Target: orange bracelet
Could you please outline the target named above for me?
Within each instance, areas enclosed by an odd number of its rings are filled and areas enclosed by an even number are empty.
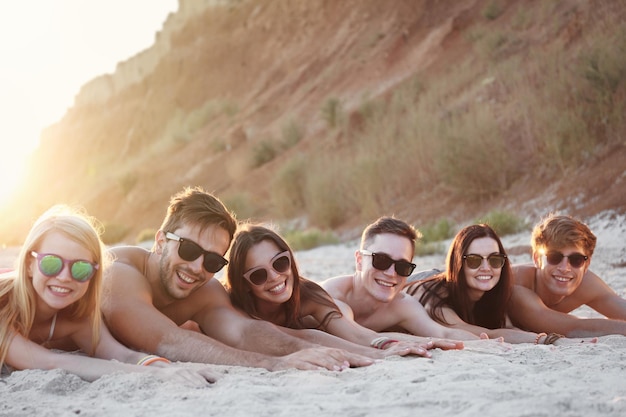
[[[392,343],[396,343],[400,341],[393,339],[388,339],[381,343],[379,349],[386,349],[387,346]]]
[[[138,361],[137,365],[144,366],[148,366],[152,364],[152,363],[159,362],[172,363],[167,359],[159,356],[153,355],[147,355],[139,361]]]
[[[539,343],[539,339],[544,336],[548,337],[547,336],[547,334],[542,332],[542,333],[537,334],[537,336],[536,336],[534,344],[538,344]]]

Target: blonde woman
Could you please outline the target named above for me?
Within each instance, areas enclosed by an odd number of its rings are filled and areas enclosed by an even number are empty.
[[[100,301],[103,275],[107,262],[95,219],[69,206],[58,205],[45,212],[33,225],[19,253],[15,270],[0,275],[0,365],[9,369],[64,369],[90,382],[105,374],[116,372],[150,372],[162,380],[174,380],[196,386],[202,386],[215,381],[215,376],[205,369],[171,366],[167,359],[130,350],[113,338],[104,324],[101,316]],[[70,354],[59,352],[79,350],[84,354]]]

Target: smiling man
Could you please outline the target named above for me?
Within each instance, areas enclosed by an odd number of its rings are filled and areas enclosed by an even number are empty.
[[[626,300],[617,295],[602,279],[588,269],[596,244],[596,238],[587,225],[570,216],[550,214],[534,228],[531,239],[533,264],[513,266],[515,282],[509,310],[509,315],[516,326],[530,331],[559,333],[569,337],[585,337],[612,334],[626,335]],[[568,313],[583,305],[587,305],[607,318],[580,318]]]
[[[343,314],[363,326],[378,332],[394,330],[409,334],[393,333],[392,339],[405,340],[414,340],[415,336],[469,340],[479,339],[478,337],[464,330],[448,328],[432,320],[418,300],[403,291],[408,278],[416,267],[412,262],[415,249],[416,232],[414,228],[403,221],[392,217],[382,217],[365,228],[362,235],[360,248],[355,252],[355,274],[333,277],[321,283],[324,289],[335,299]],[[443,340],[436,340],[436,347],[447,349],[462,348],[462,343]]]
[[[155,245],[151,251],[138,247],[125,246],[111,249],[115,258],[106,275],[104,287],[103,311],[111,332],[123,343],[136,349],[178,361],[261,367],[271,370],[292,368],[340,370],[349,366],[361,366],[373,363],[371,359],[338,349],[326,348],[286,334],[271,323],[249,318],[234,309],[221,283],[212,277],[228,263],[224,257],[230,245],[237,226],[235,219],[218,199],[198,188],[188,188],[172,197],[165,219],[155,237]],[[195,331],[181,326],[189,321],[197,323],[201,331]]]

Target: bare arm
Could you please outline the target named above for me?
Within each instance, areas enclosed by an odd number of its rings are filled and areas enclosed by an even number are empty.
[[[94,358],[78,354],[61,353],[49,350],[27,339],[17,333],[10,343],[6,361],[10,365],[17,369],[41,369],[45,370],[62,369],[72,373],[88,381],[93,381],[104,375],[119,372],[149,372],[163,381],[174,380],[189,386],[203,386],[215,381],[217,377],[206,369],[193,370],[171,366],[167,368],[160,368],[148,366],[141,366]]]
[[[260,354],[237,350],[202,334],[180,328],[177,324],[153,306],[149,286],[141,274],[133,268],[123,264],[114,264],[106,281],[105,301],[103,307],[107,324],[116,338],[131,348],[159,355],[175,361],[180,361],[251,366],[271,367],[269,359]]]
[[[396,343],[388,345],[385,349],[380,350],[372,347],[372,341],[381,337],[381,334],[358,324],[350,317],[343,315],[333,317],[327,324],[325,329],[333,339],[340,340],[344,343],[349,343],[348,349],[352,351],[359,352],[363,350],[379,352],[377,353],[369,354],[374,357],[385,357],[395,355],[405,356],[411,354],[429,357],[428,349],[431,347],[413,343]],[[321,323],[330,310],[327,306],[318,305],[314,316]],[[342,309],[345,311],[347,306]]]
[[[345,289],[341,288],[341,281],[345,281],[345,277],[337,277],[323,282],[322,285],[334,298],[335,303],[340,309],[344,317],[355,323],[372,331],[376,332],[377,337],[385,336],[390,338],[407,342],[420,351],[414,351],[413,353],[423,356],[430,356],[430,353],[423,354],[421,350],[426,351],[433,348],[450,349],[463,349],[463,343],[459,341],[440,339],[435,339],[400,333],[389,333],[391,332],[378,333],[379,330],[393,327],[403,320],[394,309],[384,311],[375,313],[379,326],[375,327],[369,326],[363,326],[354,319],[354,312],[349,304],[343,301],[345,297]],[[423,310],[423,308],[416,299],[417,306]],[[406,296],[402,299],[413,299],[412,297]],[[430,319],[424,311],[428,320]],[[470,333],[470,337],[474,338]]]
[[[579,318],[571,314],[556,311],[547,307],[533,291],[520,285],[515,285],[513,290],[508,312],[514,325],[522,329],[535,332],[558,333],[570,337],[586,337],[616,334],[626,335],[626,321],[606,319]]]
[[[425,340],[415,336],[393,333],[381,333],[361,325],[354,320],[354,314],[350,306],[339,300],[335,300],[336,304],[339,306],[343,316],[334,318],[327,324],[327,331],[337,336],[363,346],[370,346],[375,339],[382,337],[390,337],[401,342],[392,344],[385,347],[385,356],[394,355],[406,355],[411,354],[428,357],[431,355],[427,350],[437,347],[445,349],[451,349],[462,348],[456,342]],[[325,315],[325,309],[317,313],[319,322]]]
[[[373,363],[372,359],[377,357],[365,349],[355,349],[355,345],[319,331],[311,330],[293,330],[276,326],[269,322],[250,318],[238,311],[229,303],[218,308],[213,307],[202,313],[196,319],[202,329],[210,335],[242,349],[252,350],[270,355],[287,355],[313,362],[328,369],[335,369],[351,366],[367,366]],[[214,323],[228,323],[228,326],[215,326]],[[308,359],[311,352],[315,355]]]
[[[466,340],[476,340],[480,337],[466,329],[447,327],[442,325],[431,318],[426,310],[418,300],[414,297],[402,294],[402,297],[396,301],[393,310],[393,314],[397,319],[397,326],[401,327],[413,335],[447,339]]]
[[[585,294],[589,299],[586,303],[588,306],[610,319],[622,320],[626,320],[626,299],[622,298],[599,277],[591,271],[586,271],[583,282],[577,291]]]
[[[377,350],[371,347],[367,347],[347,340],[329,333],[315,329],[301,329],[279,328],[283,331],[296,337],[301,338],[315,344],[346,350],[375,359],[381,359],[387,356],[384,351]]]
[[[233,307],[226,291],[218,281],[213,280],[205,285],[203,298],[210,298],[210,302],[192,318],[200,327],[205,334],[235,348],[263,353],[269,355],[277,356],[286,355],[303,349],[320,346],[285,333],[272,323],[262,320],[253,319]],[[196,293],[191,296],[196,298]]]
[[[467,331],[479,336],[482,334],[486,334],[491,339],[502,337],[505,342],[512,343],[533,343],[537,340],[538,333],[531,332],[527,332],[523,330],[511,328],[504,328],[490,329],[468,323],[462,320],[454,310],[448,307],[444,307],[442,310],[443,317],[449,326]]]
[[[106,282],[105,300],[103,308],[108,326],[115,337],[123,343],[135,349],[163,356],[170,360],[261,367],[271,370],[294,368],[303,369],[341,369],[347,365],[362,366],[372,364],[371,360],[336,349],[324,348],[309,348],[281,357],[275,357],[252,351],[237,349],[201,333],[180,328],[179,324],[189,319],[193,319],[207,332],[220,335],[227,341],[236,345],[251,346],[263,336],[263,330],[249,324],[242,326],[241,318],[232,315],[232,308],[223,308],[219,294],[215,301],[211,298],[215,293],[215,286],[203,286],[177,306],[180,311],[169,311],[180,323],[175,322],[155,307],[152,303],[149,285],[138,271],[126,264],[114,264]],[[302,346],[306,343],[293,338],[289,349],[293,349],[297,346]],[[208,322],[208,320],[232,319],[234,317],[235,322],[225,321]],[[216,315],[212,316],[206,312],[215,307]],[[265,340],[272,339],[265,333]],[[278,334],[287,335],[274,329]],[[214,283],[221,288],[219,281]]]

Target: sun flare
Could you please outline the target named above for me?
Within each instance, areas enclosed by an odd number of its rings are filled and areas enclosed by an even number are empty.
[[[20,149],[15,147],[15,145],[4,139],[0,139],[0,153],[2,162],[0,164],[0,208],[4,207],[11,201],[23,180],[26,173],[26,161],[29,150],[24,148]]]
[[[0,209],[9,203],[28,172],[27,159],[39,142],[43,129],[59,121],[72,105],[75,97],[83,85],[99,75],[113,72],[118,63],[140,52],[151,45],[169,13],[178,8],[178,0],[93,0],[89,1],[79,0],[36,0],[30,2],[16,1],[3,3],[3,11],[0,15],[0,92]]]

